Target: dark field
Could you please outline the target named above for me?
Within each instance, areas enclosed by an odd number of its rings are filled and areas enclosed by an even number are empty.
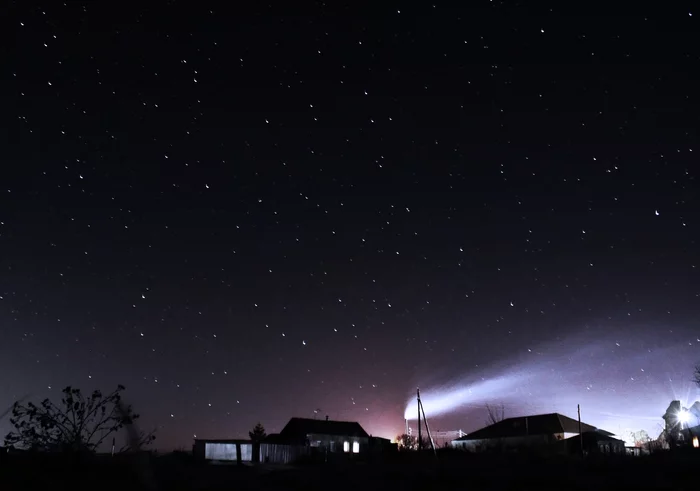
[[[437,462],[432,456],[398,455],[380,462],[350,462],[322,465],[276,466],[265,465],[247,466],[202,464],[194,461],[189,455],[176,453],[157,457],[144,455],[142,461],[129,457],[80,459],[22,455],[4,456],[0,464],[0,489],[83,490],[130,490],[150,489],[165,490],[335,490],[455,489],[484,490],[514,489],[521,490],[596,490],[697,489],[700,482],[700,453],[671,453],[633,458],[582,459],[568,457],[544,458],[523,455],[495,456],[444,453]]]

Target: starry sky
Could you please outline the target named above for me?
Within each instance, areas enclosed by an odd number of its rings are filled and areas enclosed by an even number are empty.
[[[274,433],[292,416],[358,420],[371,434],[392,437],[402,431],[407,403],[420,385],[432,429],[475,431],[486,422],[485,404],[503,404],[507,416],[558,411],[573,417],[580,402],[583,420],[617,433],[644,428],[655,434],[671,398],[696,399],[692,366],[700,360],[700,238],[698,112],[700,29],[689,2],[638,5],[632,10],[544,1],[530,3],[476,0],[457,10],[451,2],[257,2],[235,7],[216,2],[153,1],[130,7],[107,3],[14,1],[2,20],[15,43],[4,45],[1,76],[3,154],[0,175],[0,410],[21,397],[56,397],[63,386],[109,390],[121,382],[145,429],[158,427],[158,449],[188,448],[197,437],[244,437],[258,420]]]

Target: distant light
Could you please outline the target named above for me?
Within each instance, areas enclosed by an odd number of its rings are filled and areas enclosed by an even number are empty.
[[[678,421],[684,424],[686,424],[690,421],[691,417],[690,411],[684,410],[678,413]]]

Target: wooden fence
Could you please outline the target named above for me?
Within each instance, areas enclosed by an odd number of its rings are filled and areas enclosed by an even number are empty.
[[[263,463],[290,464],[310,454],[310,447],[280,444],[262,443],[260,445],[260,462]]]

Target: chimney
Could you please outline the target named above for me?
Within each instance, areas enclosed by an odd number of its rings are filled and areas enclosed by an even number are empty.
[[[326,414],[325,420],[328,421],[329,420],[329,416],[327,415]]]

